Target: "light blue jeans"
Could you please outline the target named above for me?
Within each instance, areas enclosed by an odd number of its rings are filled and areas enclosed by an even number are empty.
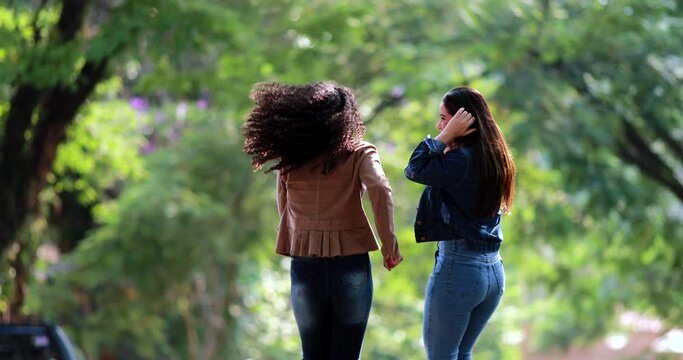
[[[423,326],[423,337],[428,360],[471,360],[474,344],[496,309],[503,295],[505,284],[505,273],[499,252],[483,253],[469,250],[465,240],[439,241],[436,263],[426,288],[425,307]]]

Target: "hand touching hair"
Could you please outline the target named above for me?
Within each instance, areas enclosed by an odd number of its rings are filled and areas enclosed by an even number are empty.
[[[515,179],[516,168],[510,150],[503,134],[496,122],[482,94],[476,90],[468,87],[459,87],[453,89],[444,95],[442,102],[449,114],[455,114],[462,108],[474,117],[470,126],[472,130],[457,140],[461,143],[474,148],[475,155],[478,165],[479,201],[479,216],[493,216],[500,210],[504,213],[509,213],[514,195]]]

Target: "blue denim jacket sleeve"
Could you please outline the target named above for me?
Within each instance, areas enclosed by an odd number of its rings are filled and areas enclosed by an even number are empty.
[[[442,142],[428,137],[428,138],[419,143],[414,151],[404,172],[405,177],[412,181],[430,186],[439,187],[449,187],[458,185],[467,175],[469,169],[470,161],[468,154],[461,150],[454,150],[445,155],[444,152],[446,145]]]

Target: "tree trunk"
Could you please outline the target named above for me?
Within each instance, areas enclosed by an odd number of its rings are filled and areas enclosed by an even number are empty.
[[[14,270],[13,291],[9,306],[9,322],[21,322],[22,317],[21,310],[26,298],[26,288],[29,277],[33,254],[29,254],[27,251],[27,247],[24,243],[19,243],[19,249],[14,260],[12,261],[11,266]]]
[[[0,146],[0,254],[4,255],[6,251],[16,240],[17,235],[24,224],[29,214],[38,210],[38,196],[45,186],[57,152],[58,147],[63,140],[67,128],[73,121],[79,109],[92,93],[95,87],[104,77],[108,61],[107,56],[96,61],[87,60],[72,83],[58,84],[50,88],[41,88],[39,84],[18,84],[10,102],[10,108],[3,122],[5,128]],[[54,28],[55,36],[49,37],[52,44],[63,44],[75,40],[84,24],[86,11],[89,4],[89,0],[63,0],[60,18]],[[22,290],[30,272],[28,265],[20,261],[12,264],[17,275],[17,293],[13,298],[9,312],[13,314],[17,313],[23,305],[25,294]]]

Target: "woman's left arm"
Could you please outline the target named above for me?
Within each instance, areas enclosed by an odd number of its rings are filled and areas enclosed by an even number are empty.
[[[399,251],[399,247],[394,228],[392,191],[387,178],[383,170],[378,153],[374,146],[369,146],[364,149],[360,159],[360,164],[359,175],[362,184],[366,187],[374,215],[375,223],[380,240],[382,244],[381,249],[384,260],[384,267],[390,271],[401,262],[403,258]]]
[[[279,169],[277,172],[277,186],[276,184],[277,192],[277,198],[278,212],[281,218],[286,208],[287,202],[287,193],[286,182],[285,178],[281,175],[281,171]]]

